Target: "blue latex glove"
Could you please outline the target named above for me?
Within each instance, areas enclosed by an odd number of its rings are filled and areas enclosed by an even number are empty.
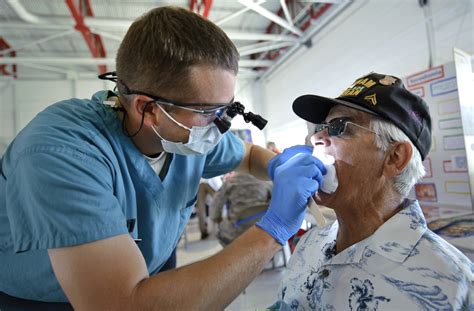
[[[273,179],[274,181],[274,176],[276,168],[283,164],[291,158],[297,154],[301,153],[306,154],[312,154],[313,149],[311,146],[303,145],[297,145],[285,149],[282,153],[277,155],[271,159],[268,163],[268,175],[272,181]]]
[[[301,225],[309,198],[317,191],[322,183],[323,178],[323,174],[326,174],[326,170],[322,162],[310,154],[297,154],[276,168],[271,200],[270,205],[266,213],[256,225],[267,232],[278,241],[282,245],[292,236],[297,232]]]

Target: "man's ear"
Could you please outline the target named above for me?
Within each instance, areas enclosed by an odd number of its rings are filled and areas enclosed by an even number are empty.
[[[137,116],[137,117],[140,122],[143,117],[143,125],[151,125],[156,123],[157,113],[156,109],[159,109],[148,97],[140,95],[136,95],[133,99],[131,107],[133,115]]]
[[[384,174],[388,177],[393,177],[399,175],[404,169],[412,158],[413,150],[412,145],[408,142],[397,142],[391,145],[391,147],[388,152],[385,158],[384,169]]]

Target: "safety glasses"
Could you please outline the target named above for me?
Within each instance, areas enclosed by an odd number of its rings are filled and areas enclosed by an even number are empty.
[[[186,104],[174,101],[168,100],[168,99],[143,92],[134,90],[129,90],[128,95],[143,95],[148,97],[152,99],[155,103],[171,107],[175,107],[192,112],[203,115],[210,116],[220,115],[224,113],[227,109],[229,105],[233,103],[233,100],[227,104],[222,103],[222,104],[193,103],[186,103]]]
[[[170,106],[177,107],[181,109],[207,116],[222,115],[231,104],[235,102],[233,99],[228,103],[219,103],[215,104],[203,103],[182,103],[170,100],[163,97],[158,96],[144,92],[136,90],[131,89],[120,80],[118,78],[115,72],[110,72],[99,75],[100,79],[113,81],[123,86],[124,91],[124,95],[143,95],[148,97],[152,99],[154,103]]]
[[[172,107],[176,107],[185,110],[200,114],[207,115],[219,115],[225,112],[225,111],[232,102],[233,104],[233,100],[227,104],[218,104],[196,103],[186,103],[186,104],[174,101],[169,100],[162,97],[157,96],[143,92],[131,90],[130,94],[139,95],[143,95],[148,97],[158,104],[166,105]]]
[[[336,118],[334,119],[329,122],[327,122],[316,124],[315,130],[315,134],[316,133],[323,131],[324,129],[328,129],[328,134],[329,136],[338,137],[342,135],[346,131],[347,127],[348,124],[364,129],[373,133],[375,133],[375,132],[368,128],[359,125],[348,120],[350,120],[350,119],[346,117],[342,117],[344,118]]]

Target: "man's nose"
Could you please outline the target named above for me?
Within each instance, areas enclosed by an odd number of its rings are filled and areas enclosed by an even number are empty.
[[[327,128],[323,130],[313,134],[311,137],[311,142],[313,146],[320,145],[324,145],[322,146],[327,147],[331,145],[330,137],[328,134],[328,130]]]

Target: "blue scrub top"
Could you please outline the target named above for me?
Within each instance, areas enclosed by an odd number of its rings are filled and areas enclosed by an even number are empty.
[[[174,155],[167,174],[163,181],[158,177],[142,154],[122,131],[121,122],[114,110],[102,104],[109,94],[108,90],[95,93],[91,100],[71,99],[54,104],[37,115],[18,135],[10,145],[0,163],[0,291],[16,297],[33,300],[64,302],[68,300],[55,278],[46,249],[75,245],[107,238],[129,232],[127,223],[135,222],[132,238],[143,240],[137,244],[144,257],[150,274],[156,273],[166,261],[177,244],[191,213],[197,198],[197,190],[201,177],[208,178],[220,175],[235,169],[244,157],[244,146],[241,140],[228,131],[220,143],[206,156],[188,156]]]

